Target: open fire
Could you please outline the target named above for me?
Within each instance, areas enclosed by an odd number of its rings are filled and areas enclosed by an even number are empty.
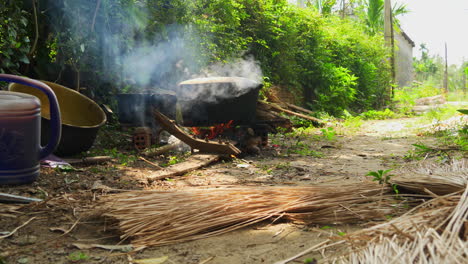
[[[194,135],[195,135],[200,138],[211,140],[222,134],[226,129],[229,129],[233,127],[234,120],[230,120],[229,122],[225,123],[218,124],[207,128],[197,127],[192,127],[191,129]]]

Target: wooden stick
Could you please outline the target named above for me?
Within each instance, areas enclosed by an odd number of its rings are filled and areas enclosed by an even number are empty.
[[[162,167],[157,164],[146,159],[142,157],[139,157],[139,159],[159,169],[163,169]]]
[[[13,231],[10,232],[6,235],[0,236],[0,239],[3,239],[11,236],[15,233],[20,229],[28,224],[37,217],[33,217],[31,218],[27,221],[13,230]]]
[[[315,122],[316,122],[321,125],[325,124],[325,122],[317,118],[299,113],[288,110],[281,107],[273,103],[270,103],[259,101],[259,103],[266,104],[272,108],[272,109],[277,111],[286,113],[287,114],[297,116],[301,118]]]
[[[107,161],[111,161],[113,158],[109,156],[97,156],[93,157],[85,157],[81,159],[64,159],[64,161],[70,164],[95,164],[107,162]]]
[[[147,156],[157,156],[163,154],[172,150],[176,148],[177,146],[177,144],[169,144],[153,149],[149,149],[145,150],[142,154],[146,155]]]
[[[212,141],[206,141],[194,138],[187,134],[176,125],[174,121],[171,120],[161,113],[155,109],[153,109],[153,114],[155,118],[159,123],[165,130],[179,139],[194,149],[198,149],[201,152],[218,154],[237,155],[241,153],[240,150],[230,143],[220,143]]]
[[[303,112],[308,114],[312,114],[315,112],[312,112],[312,111],[299,106],[288,103],[284,103],[286,106],[295,110]]]
[[[190,156],[185,162],[179,163],[168,167],[147,176],[147,180],[150,182],[157,180],[168,178],[175,176],[181,175],[208,165],[218,160],[219,156],[218,155],[200,154]]]

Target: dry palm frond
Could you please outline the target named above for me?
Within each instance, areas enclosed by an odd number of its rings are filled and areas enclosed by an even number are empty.
[[[372,243],[367,242],[366,247],[353,253],[343,262],[348,263],[466,263],[466,259],[468,255],[467,227],[468,211],[468,188],[466,188],[465,193],[437,198],[420,207],[418,211],[414,214],[408,214],[388,223],[361,231],[351,236],[357,238],[365,234],[370,235],[380,231],[380,236]],[[432,207],[426,208],[427,204]],[[394,231],[398,228],[398,232]]]
[[[464,190],[468,182],[468,159],[463,159],[461,160],[452,160],[449,164],[431,163],[427,162],[414,166],[410,166],[404,167],[395,172],[396,176],[391,179],[391,183],[412,191],[420,193],[427,193],[426,189],[438,195],[444,195]]]
[[[139,246],[161,245],[203,238],[228,232],[237,229],[271,218],[279,218],[285,216],[295,220],[301,220],[310,223],[353,223],[384,218],[385,214],[396,213],[402,200],[395,200],[393,195],[388,195],[391,190],[370,182],[357,185],[298,187],[244,187],[201,189],[195,189],[183,191],[137,191],[118,194],[109,196],[103,205],[104,215],[116,219],[118,223],[118,228],[123,232],[122,239],[132,238],[132,244]]]
[[[274,264],[284,264],[310,253],[333,247],[337,250],[347,243],[349,248],[348,253],[341,253],[343,257],[323,259],[321,263],[422,263],[462,263],[468,254],[468,246],[467,242],[468,234],[468,186],[465,191],[437,197],[419,205],[401,216],[384,223],[349,234],[341,240],[330,239],[307,249],[292,257]]]

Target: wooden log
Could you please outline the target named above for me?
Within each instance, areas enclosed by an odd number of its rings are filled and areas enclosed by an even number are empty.
[[[321,125],[325,124],[325,122],[317,118],[299,113],[288,110],[281,107],[277,105],[272,103],[268,103],[260,101],[258,102],[261,104],[266,104],[272,108],[270,109],[276,110],[274,111],[282,112],[289,115],[293,115],[301,118],[315,122]]]
[[[313,112],[312,111],[299,106],[288,103],[285,103],[285,105],[289,108],[294,109],[294,110],[303,112],[307,114],[311,114],[315,113]]]
[[[219,155],[201,154],[196,154],[189,157],[186,161],[176,164],[155,172],[151,174],[146,177],[149,183],[150,182],[163,179],[181,175],[185,174],[191,171],[193,171],[208,165],[214,162],[219,160],[220,156]]]
[[[193,149],[197,149],[201,152],[206,153],[222,154],[233,155],[237,155],[241,153],[241,151],[229,142],[221,143],[216,142],[212,141],[202,140],[194,138],[186,133],[176,125],[174,121],[171,120],[161,113],[155,109],[153,109],[153,113],[154,117],[163,128],[168,132],[180,140],[188,145]]]

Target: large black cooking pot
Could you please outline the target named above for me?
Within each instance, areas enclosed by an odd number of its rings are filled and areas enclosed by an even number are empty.
[[[119,122],[136,126],[140,126],[151,125],[154,121],[151,108],[154,107],[164,114],[172,119],[175,119],[175,112],[177,99],[174,95],[166,93],[154,93],[150,94],[148,93],[144,94],[140,93],[117,94],[118,112]]]
[[[263,84],[245,78],[237,77],[211,77],[209,78],[199,78],[186,81],[179,84],[177,92],[178,102],[181,109],[183,119],[182,124],[185,126],[211,126],[215,124],[226,123],[233,120],[235,125],[251,124],[255,122],[256,107],[259,91]]]

